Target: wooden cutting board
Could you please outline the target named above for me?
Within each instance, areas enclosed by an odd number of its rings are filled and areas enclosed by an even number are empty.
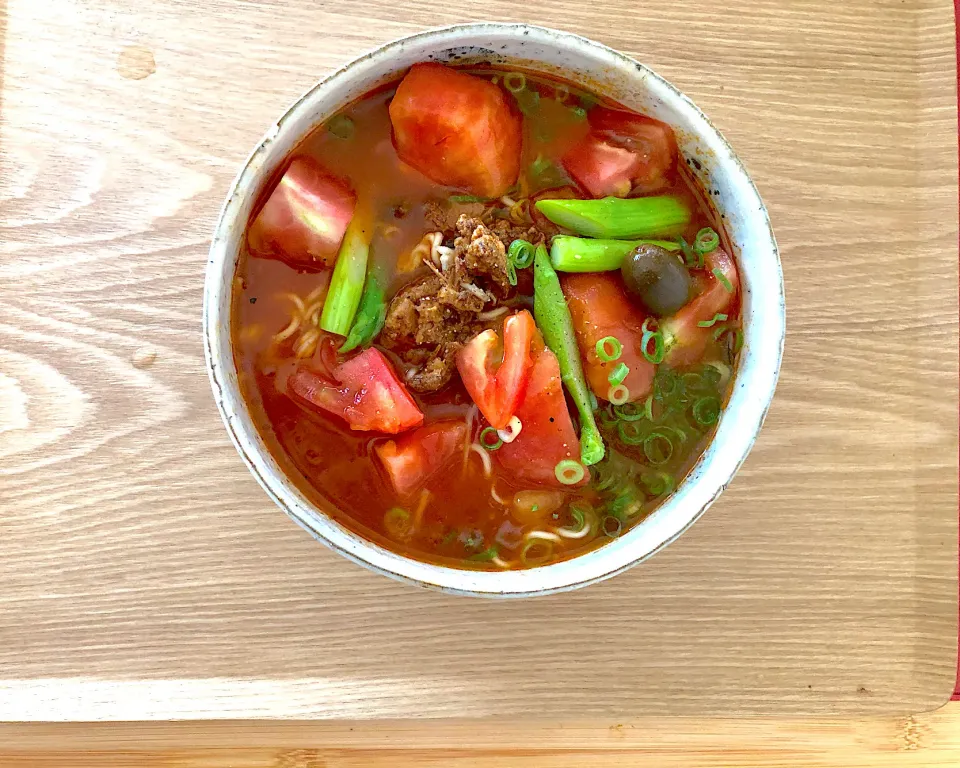
[[[953,20],[949,0],[731,0],[724,2],[534,0],[446,3],[166,0],[132,4],[108,0],[0,0],[0,594],[0,720],[137,719],[247,717],[364,718],[514,716],[584,717],[656,714],[894,714],[934,708],[950,696],[957,668],[957,176]],[[528,21],[573,30],[627,52],[666,76],[702,106],[739,152],[768,203],[787,276],[788,336],[780,388],[757,446],[729,490],[691,532],[647,563],[606,583],[571,594],[527,601],[491,602],[421,592],[364,571],[316,544],[272,505],[243,467],[216,414],[203,364],[199,319],[205,251],[219,204],[240,163],[271,121],[318,78],[370,47],[426,27],[477,19]]]

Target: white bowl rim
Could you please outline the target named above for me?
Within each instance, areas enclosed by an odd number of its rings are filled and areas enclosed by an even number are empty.
[[[355,59],[308,89],[265,134],[239,171],[221,210],[210,247],[204,290],[203,316],[205,357],[214,397],[229,435],[253,475],[276,504],[317,539],[354,562],[391,578],[453,594],[489,597],[527,597],[567,591],[610,578],[655,554],[685,532],[706,510],[730,482],[751,449],[773,398],[782,359],[785,331],[783,279],[778,250],[766,209],[752,180],[726,140],[692,101],[651,69],[609,47],[572,33],[519,23],[479,22],[435,28],[394,40]],[[725,182],[737,189],[736,199],[760,242],[751,247],[759,261],[752,265],[736,255],[742,281],[747,285],[753,271],[763,271],[763,295],[744,290],[742,313],[745,341],[730,398],[712,442],[672,495],[646,519],[619,538],[577,557],[542,567],[498,572],[466,570],[427,563],[392,552],[340,525],[310,502],[284,473],[263,442],[240,393],[230,340],[231,296],[238,249],[231,245],[231,233],[246,228],[241,204],[250,195],[257,195],[269,171],[265,162],[278,138],[314,113],[332,84],[348,80],[358,67],[385,65],[404,46],[427,43],[438,51],[492,36],[515,38],[542,45],[565,47],[575,54],[586,56],[628,78],[641,78],[652,95],[682,112],[731,178]]]

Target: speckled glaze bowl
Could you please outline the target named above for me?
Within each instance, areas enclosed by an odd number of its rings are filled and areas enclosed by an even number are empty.
[[[251,472],[276,504],[317,538],[346,557],[377,572],[413,584],[457,594],[497,597],[537,596],[568,590],[606,579],[642,561],[673,541],[704,513],[732,479],[754,443],[774,393],[782,357],[785,317],[781,264],[767,212],[750,177],[728,143],[688,98],[645,66],[605,46],[572,34],[523,24],[478,23],[432,30],[391,42],[349,63],[307,91],[267,132],[235,178],[215,228],[206,275],[203,316],[206,358],[215,398],[227,430]],[[231,345],[231,292],[246,223],[259,191],[300,140],[337,110],[381,84],[399,78],[411,64],[428,60],[444,62],[490,61],[558,75],[674,126],[682,155],[689,160],[705,189],[711,190],[733,244],[741,281],[745,340],[729,403],[720,419],[714,440],[674,494],[645,520],[605,546],[567,561],[527,570],[496,572],[477,572],[433,565],[398,555],[349,531],[304,497],[272,458],[241,396]]]

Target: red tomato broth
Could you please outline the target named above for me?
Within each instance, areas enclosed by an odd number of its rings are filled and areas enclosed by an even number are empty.
[[[241,388],[270,451],[304,494],[347,528],[382,545],[416,559],[458,567],[498,570],[505,561],[512,567],[525,567],[517,558],[529,533],[577,524],[570,503],[598,507],[609,494],[590,485],[561,488],[567,497],[563,506],[538,521],[536,513],[514,514],[509,501],[518,493],[547,487],[505,475],[492,453],[493,482],[483,473],[483,463],[471,448],[459,453],[442,471],[432,473],[423,489],[398,499],[372,449],[400,436],[351,431],[341,418],[301,407],[283,391],[293,354],[290,339],[278,344],[272,338],[290,322],[292,303],[284,294],[305,295],[326,290],[331,271],[300,271],[281,261],[255,257],[243,252],[234,289],[233,341]],[[463,194],[463,190],[435,183],[398,159],[392,140],[388,108],[396,83],[369,94],[337,113],[353,121],[353,135],[345,141],[321,127],[308,136],[291,156],[308,155],[336,177],[347,180],[379,224],[370,251],[370,268],[379,267],[388,278],[388,300],[399,287],[427,272],[425,267],[401,274],[396,263],[432,229],[425,216],[425,203]],[[524,115],[520,176],[512,194],[516,200],[546,189],[576,186],[564,170],[560,159],[589,133],[589,123],[572,112],[574,106],[600,104],[617,109],[623,108],[557,79],[524,73],[528,89],[540,95],[536,120]],[[423,426],[450,419],[467,420],[472,414],[471,442],[486,425],[457,376],[438,394],[411,394],[424,415]],[[726,247],[726,235],[706,195],[696,184],[681,158],[662,191],[684,199],[695,213],[682,235],[690,243],[703,226],[713,226]],[[680,482],[710,440],[710,429],[683,445],[682,452],[656,468]],[[566,538],[554,543],[548,563],[576,556],[611,540],[600,530],[582,538]],[[386,535],[384,515],[398,505],[417,517],[416,529],[401,541]],[[642,449],[617,444],[617,430],[601,425],[607,445],[621,455],[644,460]],[[663,500],[644,492],[641,509],[623,525],[624,530],[640,521]],[[700,361],[726,359],[722,343],[710,340]],[[505,70],[471,67],[463,70],[502,83]],[[739,294],[728,312],[731,322],[739,317]],[[577,413],[568,402],[568,410],[579,433]],[[396,363],[392,352],[380,349]],[[530,283],[521,275],[520,287]]]

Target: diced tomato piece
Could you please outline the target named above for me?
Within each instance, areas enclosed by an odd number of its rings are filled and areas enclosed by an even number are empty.
[[[400,84],[389,106],[396,150],[401,159],[437,183],[462,188],[479,196],[500,197],[516,182],[520,165],[522,134],[520,117],[512,110],[503,92],[488,80],[454,70],[437,63],[415,64]]]
[[[619,275],[615,273],[566,274],[562,278],[562,287],[570,310],[586,376],[593,392],[598,398],[609,399],[610,384],[607,378],[620,363],[627,365],[630,371],[623,383],[629,391],[630,401],[645,398],[651,390],[656,367],[644,358],[640,350],[643,333],[642,326],[647,316],[627,295]],[[622,354],[616,361],[606,362],[600,359],[596,350],[596,342],[608,336],[614,336],[622,345]]]
[[[669,126],[655,119],[629,112],[596,106],[589,114],[591,133],[578,145],[565,155],[563,162],[568,172],[596,198],[609,195],[624,196],[635,188],[651,192],[659,187],[675,166],[678,153],[675,135]]]
[[[514,415],[526,390],[531,368],[531,343],[536,332],[535,322],[528,311],[523,310],[507,318],[503,326],[503,343],[501,348],[499,335],[492,329],[481,332],[465,344],[457,355],[456,362],[463,384],[485,418],[495,429],[504,429]],[[499,356],[503,359],[498,365],[494,360]]]
[[[422,423],[424,416],[384,355],[372,346],[338,366],[333,372],[336,382],[330,382],[308,367],[300,366],[290,377],[287,383],[288,390],[293,397],[306,405],[344,418],[353,430],[374,431],[396,434]]]
[[[399,496],[407,496],[423,486],[431,478],[445,468],[456,455],[461,454],[466,436],[466,424],[462,421],[442,421],[421,427],[395,440],[390,440],[374,446],[374,452],[379,460],[392,487]]]
[[[270,194],[248,231],[248,244],[253,255],[280,258],[298,266],[329,266],[333,264],[346,229],[353,216],[357,197],[348,186],[328,173],[313,159],[302,156],[294,159]]]
[[[556,476],[556,464],[565,459],[580,460],[580,443],[572,422],[563,391],[558,361],[552,351],[545,347],[538,331],[534,340],[533,363],[526,393],[516,413],[522,424],[520,434],[510,443],[504,443],[493,455],[505,472],[516,482],[563,487]],[[590,479],[587,471],[581,485]]]
[[[641,172],[641,160],[633,151],[615,145],[591,133],[579,144],[567,153],[563,159],[564,166],[569,174],[595,198],[610,196],[624,197],[631,191],[633,178]]]
[[[661,326],[664,335],[666,350],[664,362],[673,366],[694,364],[702,355],[716,328],[698,326],[699,322],[712,320],[717,313],[724,313],[733,304],[739,289],[739,279],[736,265],[732,257],[723,248],[718,248],[705,256],[705,271],[698,281],[701,285],[701,291],[674,315],[662,321]],[[727,279],[732,291],[716,276],[713,270],[717,270]]]

